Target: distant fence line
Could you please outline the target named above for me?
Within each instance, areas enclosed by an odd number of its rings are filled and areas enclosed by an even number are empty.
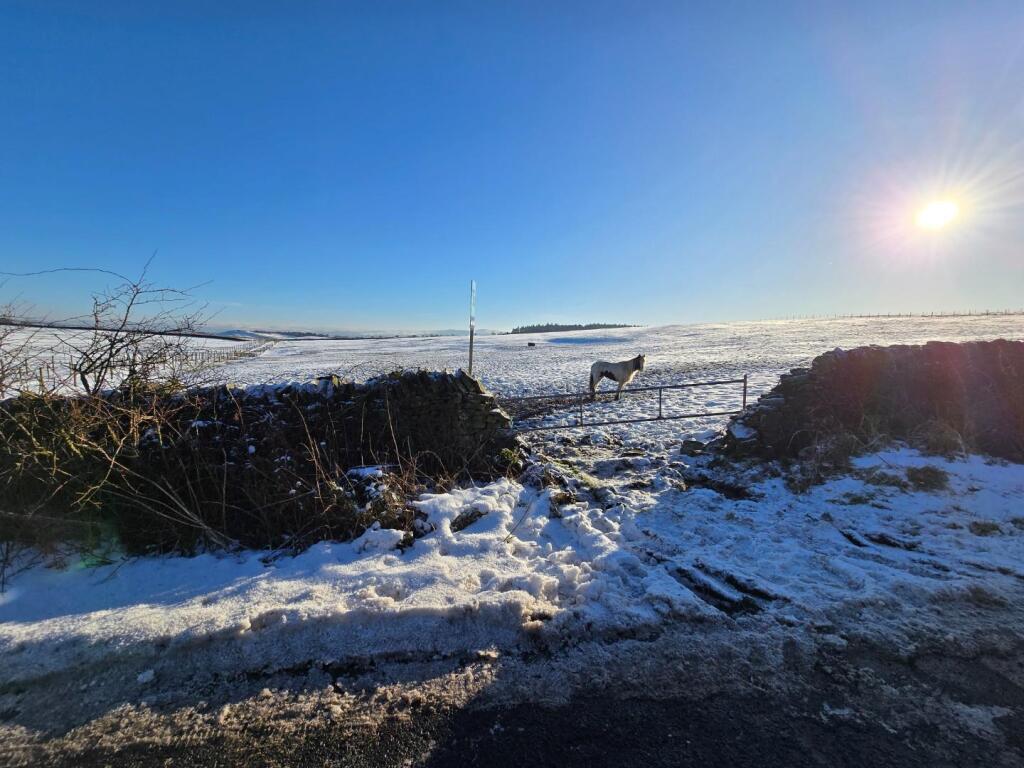
[[[245,343],[238,347],[233,347],[229,349],[197,349],[187,351],[184,356],[184,362],[200,365],[205,364],[221,364],[244,358],[254,357],[268,348],[274,346],[276,340],[256,339]]]
[[[907,313],[872,313],[850,314],[822,314],[790,315],[765,318],[769,321],[813,319],[849,319],[924,318],[939,317],[944,318],[967,317],[1006,316],[1024,315],[1024,309],[1010,309],[1008,310],[998,310],[931,312]]]
[[[15,318],[15,317],[0,315],[0,324],[13,327],[47,330],[72,330],[96,332],[107,332],[116,333],[124,329],[112,327],[98,327],[93,324],[77,324],[68,322],[48,323],[44,321]],[[157,336],[173,336],[185,338],[211,339],[234,342],[241,341],[240,337],[198,331],[172,330],[154,330],[145,331],[148,335]]]

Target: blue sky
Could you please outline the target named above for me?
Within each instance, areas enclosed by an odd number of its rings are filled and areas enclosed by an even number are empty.
[[[134,273],[155,250],[153,279],[175,287],[197,284],[222,325],[348,329],[426,329],[464,326],[470,277],[479,281],[478,323],[490,329],[543,321],[664,323],[755,318],[795,314],[1019,307],[1024,301],[1024,4],[1017,2],[706,3],[594,2],[71,3],[6,0],[0,8],[0,268],[9,272],[87,265]],[[79,274],[7,280],[0,299],[16,296],[53,315],[78,311],[98,279]],[[962,216],[941,233],[916,230],[913,215],[928,199],[954,196]]]

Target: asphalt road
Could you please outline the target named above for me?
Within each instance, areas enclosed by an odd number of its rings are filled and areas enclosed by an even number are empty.
[[[927,767],[1015,765],[1017,757],[982,739],[949,738],[938,727],[911,734],[892,734],[879,724],[837,723],[821,719],[816,712],[800,711],[767,697],[724,698],[707,701],[575,699],[568,705],[552,709],[524,704],[511,709],[462,713],[453,719],[428,715],[357,734],[337,729],[311,729],[302,736],[282,738],[272,728],[255,727],[241,736],[214,738],[196,744],[188,740],[157,746],[128,745],[118,750],[89,750],[50,764],[72,766],[156,766],[179,765],[228,766],[478,766],[520,768],[527,766],[723,766],[853,767],[890,765]]]
[[[102,728],[73,731],[38,748],[7,755],[9,765],[102,766],[471,766],[534,768],[541,766],[787,766],[839,766],[1006,767],[1024,765],[1024,689],[999,670],[1024,668],[1019,651],[1008,657],[940,658],[895,661],[860,650],[819,659],[780,693],[772,678],[752,679],[747,689],[701,696],[620,695],[606,689],[584,690],[557,707],[526,701],[498,707],[474,702],[454,707],[434,700],[402,698],[406,704],[366,699],[375,717],[327,719],[298,714],[323,680],[297,680],[275,699],[252,695],[242,721],[229,728],[192,729],[179,708],[169,715],[131,710],[110,718]],[[274,705],[284,698],[300,708],[287,710]]]

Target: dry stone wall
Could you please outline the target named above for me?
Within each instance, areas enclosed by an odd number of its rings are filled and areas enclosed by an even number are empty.
[[[232,442],[245,449],[263,450],[263,444],[296,454],[310,441],[329,449],[330,457],[343,467],[393,463],[414,458],[428,472],[490,474],[502,461],[502,450],[516,447],[509,419],[489,392],[476,380],[463,372],[405,371],[357,384],[326,376],[309,383],[241,389],[216,388],[196,400],[203,405],[193,418],[205,428],[233,434]]]
[[[846,431],[867,440],[880,434],[911,441],[939,428],[957,436],[966,448],[1016,461],[1024,461],[1024,342],[998,340],[966,343],[930,342],[924,345],[870,346],[845,351],[837,349],[817,357],[809,368],[797,368],[782,376],[778,385],[730,423],[724,448],[735,455],[757,455],[767,457],[794,457],[823,437]]]
[[[0,401],[0,505],[24,516],[0,517],[0,540],[27,537],[37,528],[33,515],[43,509],[60,537],[108,535],[96,526],[109,526],[126,552],[193,551],[199,546],[300,547],[317,540],[349,540],[374,523],[412,533],[416,511],[405,505],[406,495],[444,486],[451,480],[487,480],[517,468],[522,455],[507,416],[477,381],[462,373],[400,372],[359,384],[328,377],[309,383],[243,388],[220,386],[176,392],[158,388],[116,390],[96,397],[47,398],[28,395]]]

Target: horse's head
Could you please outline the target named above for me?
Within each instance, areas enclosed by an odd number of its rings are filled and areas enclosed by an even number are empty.
[[[635,369],[639,371],[644,369],[646,357],[644,354],[640,354],[633,360]]]

